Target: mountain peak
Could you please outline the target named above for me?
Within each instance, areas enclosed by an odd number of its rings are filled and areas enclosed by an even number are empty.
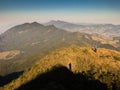
[[[24,23],[20,25],[17,25],[22,27],[27,26],[43,26],[43,25],[37,22],[34,22],[30,23]]]
[[[31,22],[33,23],[29,23],[32,24],[40,24],[37,22]]]
[[[43,25],[37,22],[33,22],[31,23],[30,24],[30,25],[35,26],[43,26]]]
[[[47,23],[69,23],[61,20],[60,20],[52,20]]]

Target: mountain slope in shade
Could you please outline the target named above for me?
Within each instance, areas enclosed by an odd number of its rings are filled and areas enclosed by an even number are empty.
[[[64,48],[55,52],[45,57],[36,63],[32,68],[27,70],[17,79],[13,81],[7,85],[0,89],[7,90],[11,89],[13,90],[18,88],[18,90],[22,90],[30,88],[36,88],[37,84],[38,85],[42,87],[39,89],[43,90],[46,88],[47,88],[46,90],[50,89],[49,88],[54,86],[55,87],[54,85],[57,85],[57,89],[64,88],[63,90],[67,90],[70,87],[71,87],[70,90],[72,90],[72,88],[75,88],[74,84],[73,82],[73,86],[74,87],[70,86],[66,88],[64,84],[60,81],[59,83],[59,78],[63,78],[65,77],[60,76],[61,74],[61,72],[66,78],[66,74],[67,72],[70,73],[79,74],[80,73],[87,78],[81,82],[82,78],[81,76],[81,80],[78,74],[78,81],[77,83],[75,79],[76,86],[77,84],[78,86],[76,87],[80,89],[80,87],[85,90],[89,90],[84,88],[88,85],[91,85],[87,87],[93,88],[91,89],[93,90],[96,88],[97,88],[94,83],[94,81],[92,82],[88,80],[100,80],[98,81],[100,82],[96,81],[98,85],[103,85],[106,84],[109,90],[115,89],[118,90],[120,89],[120,66],[120,52],[119,52],[112,50],[102,48],[98,48],[96,53],[95,51],[88,47],[82,47],[72,46],[68,48]],[[59,74],[53,72],[52,75],[56,77],[56,75],[60,77],[58,78],[56,79],[53,77],[45,74],[48,73],[55,67],[59,67],[61,65],[71,70],[73,72],[69,72],[68,70],[64,69],[62,71],[58,69],[58,71],[57,71]],[[45,80],[47,76],[53,78],[52,81],[52,82],[45,84],[40,83]],[[41,75],[43,75],[43,79],[39,77],[37,77]],[[73,75],[74,79],[75,78],[77,77],[72,74],[69,76]],[[71,82],[75,80],[71,79],[73,80],[67,79]],[[78,84],[82,82],[85,82],[82,84]],[[105,88],[105,86],[103,90],[107,90]],[[69,83],[68,85],[72,85],[72,84]],[[37,83],[35,86],[34,83]],[[98,89],[96,90],[100,90],[102,89]],[[85,80],[87,79],[88,81]],[[33,82],[33,87],[32,85]],[[23,85],[22,87],[20,86]],[[39,80],[40,78],[40,82]],[[67,82],[66,80],[65,82]],[[104,84],[102,84],[103,82]],[[101,84],[100,83],[101,81]],[[84,84],[85,83],[87,84]],[[92,85],[94,86],[91,86]]]

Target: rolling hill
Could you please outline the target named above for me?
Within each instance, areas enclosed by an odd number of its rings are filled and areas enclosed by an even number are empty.
[[[93,52],[95,51],[91,48],[89,47],[83,47],[73,46],[69,46],[71,47],[61,49],[51,53],[40,60],[29,69],[26,70],[18,79],[14,80],[10,83],[2,88],[0,89],[5,90],[15,90],[13,89],[20,90],[34,90],[36,87],[36,89],[45,90],[53,89],[56,90],[60,89],[61,90],[79,90],[77,89],[86,90],[119,90],[120,88],[120,52],[108,49],[100,48],[97,49],[97,52]]]

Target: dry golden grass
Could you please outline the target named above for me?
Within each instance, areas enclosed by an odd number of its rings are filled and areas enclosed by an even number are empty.
[[[20,54],[20,51],[18,50],[10,50],[12,51],[8,51],[2,52],[0,54],[0,60],[8,60],[14,58],[15,56]]]
[[[92,36],[92,39],[96,41],[99,41],[103,44],[109,44],[114,46],[118,43],[116,42],[120,42],[117,40],[107,40],[94,36]]]
[[[52,69],[55,65],[60,65],[58,64],[65,66],[69,68],[69,63],[71,63],[72,67],[72,71],[75,73],[87,72],[90,71],[98,73],[96,74],[95,75],[109,72],[114,73],[112,74],[120,72],[120,59],[119,57],[117,61],[114,57],[118,57],[120,56],[120,52],[114,51],[115,50],[110,50],[102,48],[99,48],[96,53],[89,47],[82,47],[72,46],[68,48],[64,48],[55,52],[53,52],[49,55],[45,57],[38,62],[30,69],[25,71],[25,73],[18,78],[19,79],[14,80],[10,83],[2,88],[2,90],[13,90],[30,81],[37,77],[40,74],[47,72],[47,71]],[[95,76],[96,79],[98,79],[98,76]]]

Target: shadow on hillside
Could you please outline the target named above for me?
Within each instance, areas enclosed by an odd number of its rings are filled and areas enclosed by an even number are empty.
[[[19,77],[23,72],[24,71],[19,71],[21,72],[14,72],[5,76],[0,76],[0,86],[3,86],[9,83],[13,80]]]
[[[41,75],[40,75],[35,79],[30,82],[26,83],[28,84],[23,85],[16,90],[107,90],[107,86],[96,80],[89,80],[82,74],[75,74],[73,73],[65,67],[63,66],[58,66],[60,67],[56,67],[54,68],[50,71]]]

